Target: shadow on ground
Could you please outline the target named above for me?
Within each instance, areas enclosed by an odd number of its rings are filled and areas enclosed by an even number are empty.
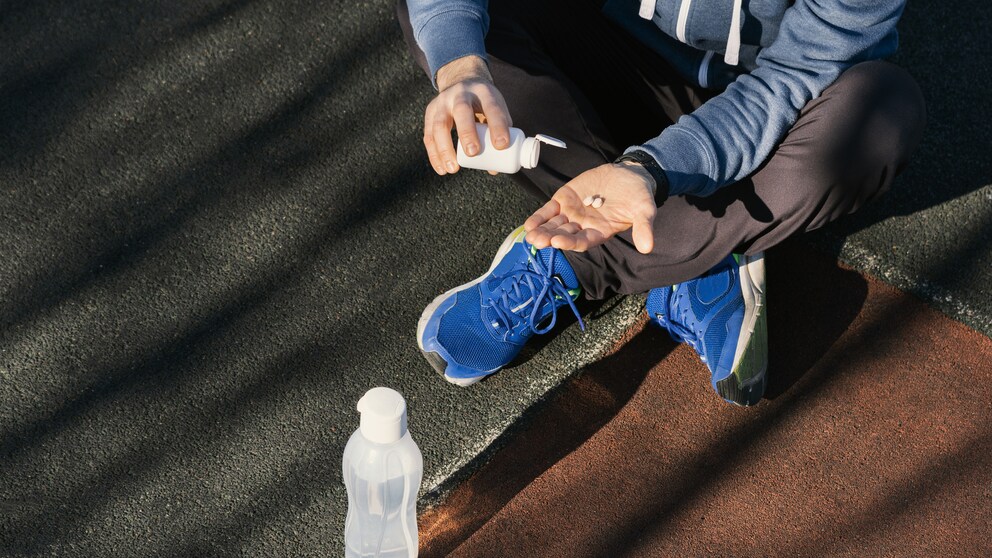
[[[444,556],[451,552],[508,504],[515,496],[557,463],[589,440],[623,408],[639,388],[649,370],[659,365],[676,346],[666,333],[646,323],[646,317],[641,326],[611,355],[583,370],[531,416],[529,423],[512,435],[486,465],[447,498],[442,506],[430,510],[422,519],[422,553],[426,556]],[[768,284],[773,286],[770,296],[769,332],[771,360],[766,398],[775,399],[789,392],[819,362],[848,328],[861,310],[867,294],[867,283],[860,275],[824,257],[810,257],[796,240],[768,252]],[[723,455],[750,444],[748,437],[735,435],[722,448]],[[698,365],[691,371],[699,374],[695,377],[669,379],[709,385],[704,366]],[[703,467],[698,470],[708,478],[712,467]],[[694,483],[682,484],[689,491]],[[673,396],[683,390],[671,389]],[[701,476],[695,484],[704,482]]]
[[[908,547],[927,555],[982,555],[988,548],[989,526],[969,520],[988,506],[990,436],[980,417],[988,417],[990,340],[936,314],[911,297],[877,283],[839,292],[832,286],[856,283],[859,276],[791,244],[771,255],[791,264],[772,271],[780,280],[772,291],[777,302],[795,310],[771,324],[769,335],[796,342],[771,355],[780,376],[795,365],[792,377],[785,377],[776,397],[748,410],[717,403],[695,354],[684,346],[655,362],[623,409],[612,411],[609,423],[596,423],[580,446],[525,479],[516,479],[480,527],[477,507],[492,502],[472,492],[475,481],[487,487],[512,471],[527,453],[511,442],[510,457],[498,456],[451,496],[448,504],[424,517],[423,556],[496,556],[745,555],[812,556],[821,554],[903,556]],[[810,290],[835,292],[833,297],[808,298]],[[553,440],[558,431],[531,430]],[[471,527],[460,529],[462,517],[472,517]],[[528,447],[541,445],[532,437]]]
[[[512,370],[473,390],[457,390],[440,382],[414,348],[413,332],[422,306],[443,288],[469,279],[487,264],[496,240],[522,220],[533,201],[501,180],[468,174],[443,180],[430,175],[417,132],[431,89],[406,55],[391,3],[223,1],[169,2],[111,0],[92,7],[60,0],[0,3],[0,255],[0,552],[19,555],[252,554],[271,556],[340,553],[344,494],[338,469],[341,450],[357,423],[352,404],[373,385],[391,385],[406,393],[430,471],[464,475],[484,460],[487,439],[553,389],[548,374],[565,374],[578,341],[557,356],[530,353]],[[979,191],[992,177],[986,152],[992,118],[986,98],[992,82],[983,47],[991,15],[979,6],[909,3],[898,60],[920,80],[929,103],[930,127],[917,161],[881,203],[828,229],[819,239],[834,249],[853,236],[880,262],[925,278],[940,292],[977,293],[989,280],[992,216]],[[536,459],[490,483],[473,525],[512,503],[514,497],[600,431],[638,392],[653,359],[662,359],[674,346],[656,331],[645,331],[569,384],[566,394],[524,416],[524,421],[554,442],[531,447]],[[866,289],[855,275],[822,262],[791,268],[792,257],[768,264],[773,286],[830,277],[829,287],[771,299],[772,406],[815,394],[828,373],[812,374],[861,307]],[[913,316],[892,315],[858,349],[866,353],[896,342],[890,330]],[[908,481],[894,498],[904,498],[918,485]],[[453,545],[454,536],[442,529],[439,544]]]
[[[767,283],[769,290],[768,308],[769,378],[765,398],[774,399],[789,391],[809,370],[817,364],[849,327],[861,310],[867,295],[867,283],[863,277],[850,269],[841,267],[831,259],[804,256],[801,243],[793,240],[768,252],[766,260]]]
[[[662,332],[653,329],[641,331],[625,342],[612,354],[584,369],[525,417],[504,440],[495,445],[502,447],[480,471],[445,499],[444,505],[427,511],[420,521],[422,527],[421,540],[429,545],[423,556],[445,556],[464,540],[466,534],[476,531],[519,492],[549,468],[581,445],[614,417],[636,391],[653,364],[674,348],[674,343]]]

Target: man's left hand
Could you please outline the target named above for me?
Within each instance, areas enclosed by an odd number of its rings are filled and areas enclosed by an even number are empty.
[[[601,244],[616,234],[632,228],[633,243],[639,252],[647,254],[653,249],[653,221],[657,212],[654,196],[654,181],[646,170],[636,165],[605,164],[583,173],[561,187],[550,201],[526,220],[527,241],[539,249],[549,246],[564,250],[583,251]],[[604,203],[598,208],[583,203],[588,197],[601,197]]]

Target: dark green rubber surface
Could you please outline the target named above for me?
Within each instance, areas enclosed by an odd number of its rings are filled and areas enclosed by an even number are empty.
[[[634,320],[641,302],[635,297],[601,307],[584,336],[572,322],[527,362],[464,391],[441,381],[421,355],[413,338],[420,311],[435,295],[484,271],[502,238],[528,214],[533,202],[504,179],[478,173],[433,177],[422,154],[419,119],[433,91],[405,54],[391,2],[151,1],[109,0],[88,3],[38,0],[0,3],[0,441],[0,556],[341,556],[345,498],[339,472],[341,451],[359,421],[353,404],[370,386],[390,385],[408,396],[411,428],[426,458],[425,502],[456,481],[502,433],[565,377],[607,350]],[[990,70],[982,49],[992,20],[981,4],[914,4],[905,21],[901,61],[920,79],[930,103],[930,129],[918,159],[885,202],[813,238],[859,267],[923,296],[945,311],[989,335],[992,268],[992,169],[988,155]]]

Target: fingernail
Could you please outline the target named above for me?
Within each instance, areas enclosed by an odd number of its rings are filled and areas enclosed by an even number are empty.
[[[447,161],[446,163],[446,167],[447,171],[451,173],[455,173],[456,172],[456,168],[455,163],[451,161]]]
[[[465,148],[466,152],[469,156],[473,156],[477,154],[478,148],[477,144],[472,143],[468,143]]]
[[[494,145],[497,147],[501,148],[506,146],[508,142],[507,138],[504,136],[498,136],[498,137],[494,139]]]

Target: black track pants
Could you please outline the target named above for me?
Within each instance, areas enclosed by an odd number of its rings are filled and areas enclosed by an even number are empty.
[[[856,64],[802,110],[798,120],[765,163],[749,177],[708,197],[674,196],[660,207],[654,222],[655,250],[647,255],[637,252],[628,231],[585,253],[565,252],[589,298],[603,298],[613,293],[638,293],[690,279],[707,271],[732,251],[751,254],[766,250],[796,233],[813,230],[854,211],[887,191],[921,139],[925,118],[924,102],[918,85],[906,71],[885,61]],[[688,84],[661,58],[604,17],[594,2],[490,1],[491,26],[486,41],[491,73],[506,101],[515,126],[530,134],[544,133],[567,141],[568,149],[543,149],[538,167],[515,174],[512,178],[544,202],[564,183],[585,170],[612,161],[628,146],[644,142],[716,94]],[[426,60],[414,41],[404,1],[399,0],[399,19],[412,54],[426,72]]]

